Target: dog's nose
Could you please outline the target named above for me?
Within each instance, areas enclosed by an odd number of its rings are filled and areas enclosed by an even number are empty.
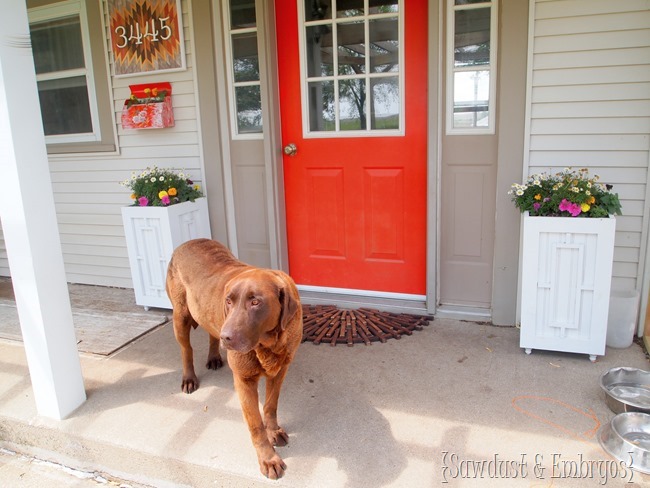
[[[222,333],[220,337],[221,339],[224,343],[228,343],[232,342],[232,337],[228,334],[224,334]]]

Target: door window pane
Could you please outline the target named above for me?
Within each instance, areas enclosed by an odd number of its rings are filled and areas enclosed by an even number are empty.
[[[361,130],[366,129],[366,89],[365,80],[361,79],[354,79],[350,80],[343,80],[339,81],[339,106],[340,130]]]
[[[39,99],[42,113],[45,136],[53,135],[78,134],[92,132],[92,121],[85,75],[77,77],[57,79],[38,82]]]
[[[485,65],[490,63],[490,26],[491,8],[480,8],[478,9],[456,11],[455,20],[454,53],[454,62],[456,67],[465,66]]]
[[[398,8],[398,0],[369,0],[369,14],[397,13],[399,9]]]
[[[337,12],[336,16],[339,18],[344,17],[349,17],[360,16],[364,15],[364,0],[337,0]]]
[[[331,25],[319,25],[306,28],[306,45],[308,77],[331,76],[333,73],[332,38]]]
[[[246,33],[244,34],[236,34],[232,36],[233,63],[234,79],[237,82],[254,81],[260,80],[256,33]]]
[[[373,72],[385,72],[390,71],[397,72],[399,68],[399,31],[397,18],[373,20],[369,21],[369,31],[371,51],[370,64],[370,70]]]
[[[364,22],[355,22],[351,23],[343,23],[338,25],[338,60],[339,74],[346,75],[360,74],[365,72],[365,43]]]
[[[309,125],[311,131],[331,131],[335,130],[334,100],[334,81],[324,81],[322,82],[311,82],[308,84],[309,100]]]
[[[486,0],[455,0],[455,5],[468,5],[473,4],[486,3]]]
[[[453,119],[455,128],[461,128],[488,127],[489,117],[489,98],[490,80],[489,71],[483,70],[481,71],[464,71],[455,73],[454,78],[454,98]]]
[[[332,19],[331,8],[331,0],[305,0],[304,3],[305,21],[315,21],[327,19]]]
[[[259,85],[253,85],[249,86],[240,86],[235,89],[237,117],[237,127],[238,133],[252,133],[261,132],[262,128],[262,113],[260,87]]]
[[[334,17],[329,14],[330,1],[305,0],[303,48],[306,75],[305,84],[307,115],[305,119],[305,132],[333,131],[350,133],[356,131],[367,133],[377,130],[400,130],[402,117],[400,97],[403,80],[400,71],[401,47],[400,18],[400,0],[337,0]],[[318,19],[314,13],[319,7],[322,11]],[[373,120],[369,123],[369,113]]]
[[[256,21],[255,0],[230,0],[230,18],[231,20],[230,25],[232,30],[254,27],[256,26]]]
[[[397,77],[383,77],[371,80],[371,95],[372,99],[371,104],[371,129],[399,129],[399,123],[400,104],[399,81]]]

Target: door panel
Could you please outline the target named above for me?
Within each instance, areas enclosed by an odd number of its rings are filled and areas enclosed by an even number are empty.
[[[498,122],[494,92],[489,83],[494,80],[496,60],[496,7],[481,5],[477,2],[453,2],[453,12],[445,11],[445,42],[453,45],[443,47],[446,68],[443,91],[448,99],[443,108],[446,123],[441,141],[440,283],[439,290],[439,305],[490,309],[492,299],[498,148]],[[444,9],[450,9],[450,3],[444,1]],[[453,80],[454,86],[446,87]]]
[[[295,143],[297,150],[294,156],[284,155],[284,165],[288,244],[290,272],[298,284],[359,290],[370,290],[422,295],[426,292],[426,256],[427,4],[426,0],[371,0],[366,13],[363,1],[339,0],[336,12],[331,14],[332,1],[319,1],[320,11],[313,11],[313,1],[275,0],[283,144]],[[305,43],[301,51],[300,38]]]

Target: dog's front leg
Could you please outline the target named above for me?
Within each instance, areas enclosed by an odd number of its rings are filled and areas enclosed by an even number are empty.
[[[235,374],[234,377],[234,384],[240,400],[244,418],[248,426],[252,441],[257,453],[260,469],[263,475],[271,479],[278,479],[283,476],[286,466],[269,441],[263,421],[259,411],[258,386],[258,378],[242,378]]]
[[[183,312],[179,310],[175,307],[173,313],[173,328],[175,336],[181,350],[182,366],[183,372],[181,389],[185,393],[193,393],[199,386],[199,381],[195,373],[193,362],[193,352],[190,340],[190,332],[192,328],[193,321],[187,311]]]
[[[215,370],[223,366],[223,362],[220,353],[219,349],[220,339],[212,335],[210,331],[209,342],[209,346],[208,357],[206,365],[207,369]]]
[[[266,380],[266,396],[264,406],[264,422],[268,439],[271,444],[275,446],[286,446],[289,440],[288,434],[278,425],[277,418],[277,408],[282,384],[288,370],[288,365],[285,365],[275,376]]]

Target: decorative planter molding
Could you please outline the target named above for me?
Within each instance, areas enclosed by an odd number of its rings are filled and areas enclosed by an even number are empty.
[[[150,307],[155,307],[171,309],[172,307],[165,290],[165,283],[168,264],[174,249],[185,241],[202,237],[211,238],[206,197],[164,207],[140,207],[136,206],[122,207],[122,213],[132,278],[137,304],[144,306],[146,311]]]
[[[536,349],[589,354],[591,362],[595,361],[597,355],[604,355],[605,349],[615,234],[616,219],[612,217],[599,219],[560,217],[530,217],[526,211],[523,218],[523,247],[520,346],[529,354]]]

